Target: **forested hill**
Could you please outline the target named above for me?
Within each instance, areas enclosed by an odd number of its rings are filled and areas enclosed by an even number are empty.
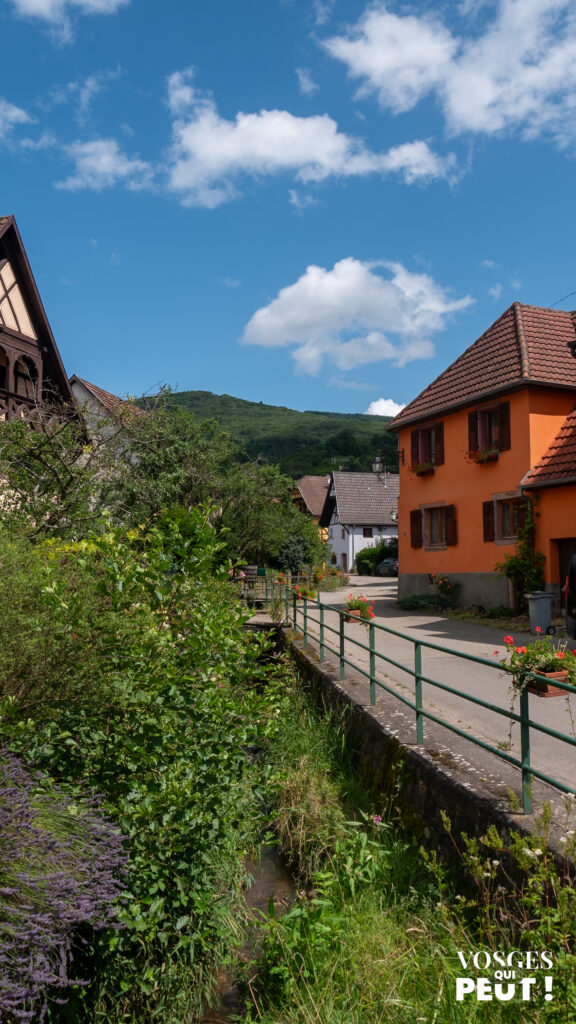
[[[267,462],[278,464],[284,472],[295,478],[308,474],[323,474],[339,468],[358,471],[369,471],[374,455],[379,451],[386,466],[391,470],[397,470],[397,444],[395,435],[387,433],[385,427],[390,418],[360,414],[346,414],[310,411],[304,412],[244,400],[227,395],[218,395],[205,391],[185,391],[169,395],[168,405],[191,410],[198,419],[215,419],[234,439],[251,459],[261,455]]]

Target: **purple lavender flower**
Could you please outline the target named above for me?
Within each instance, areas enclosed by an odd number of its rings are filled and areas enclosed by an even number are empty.
[[[102,812],[94,799],[73,800],[59,791],[45,778],[31,775],[12,754],[0,747],[0,1021],[6,1013],[11,1021],[41,1020],[50,988],[56,997],[72,985],[87,984],[85,979],[73,978],[71,969],[77,929],[87,925],[97,929],[116,925],[126,859],[122,838]]]

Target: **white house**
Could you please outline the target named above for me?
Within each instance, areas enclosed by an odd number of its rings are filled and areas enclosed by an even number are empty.
[[[328,529],[328,541],[332,554],[332,562],[345,572],[351,570],[358,552],[364,548],[374,546],[382,540],[398,537],[398,508],[399,474],[373,473],[333,472],[331,478],[319,525]]]

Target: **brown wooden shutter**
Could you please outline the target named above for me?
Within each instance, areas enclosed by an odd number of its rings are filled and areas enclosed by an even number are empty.
[[[494,541],[495,537],[495,528],[494,505],[493,500],[482,502],[483,522],[483,538],[485,542]]]
[[[443,422],[440,422],[435,425],[435,432],[434,436],[435,440],[434,449],[434,461],[435,465],[441,465],[445,462],[444,441],[444,426]]]
[[[423,543],[422,518],[422,511],[418,509],[410,511],[410,523],[411,545],[414,548],[418,548],[422,547]]]
[[[418,462],[419,456],[419,452],[418,437],[419,431],[414,429],[411,433],[411,461],[412,465]]]
[[[514,516],[516,527],[516,533],[519,533],[525,525],[528,513],[529,501],[527,498],[520,498],[515,499]]]
[[[499,418],[499,450],[507,450],[511,447],[510,424],[510,402],[505,402],[500,404],[498,408]]]
[[[476,411],[469,413],[468,420],[468,446],[470,452],[477,451],[479,446],[478,435],[478,415]]]
[[[457,531],[456,508],[453,504],[445,507],[446,546],[457,545]]]

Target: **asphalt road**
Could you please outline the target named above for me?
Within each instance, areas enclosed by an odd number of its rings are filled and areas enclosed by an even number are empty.
[[[458,654],[470,654],[487,659],[491,665],[481,665],[451,654],[423,648],[422,669],[423,675],[490,703],[489,710],[473,704],[464,698],[441,690],[428,683],[423,684],[424,708],[459,728],[520,758],[520,726],[499,715],[498,709],[519,712],[519,696],[511,684],[511,677],[502,671],[498,660],[506,654],[503,630],[497,627],[444,617],[439,614],[403,612],[396,607],[397,580],[352,576],[347,587],[338,591],[320,594],[323,605],[343,606],[349,593],[362,594],[374,602],[375,622],[425,642],[436,643]],[[501,795],[509,788],[520,794],[520,774],[518,770],[440,725],[426,720],[424,728],[424,747],[456,762],[490,790]],[[531,728],[531,765],[576,790],[576,747],[543,734]],[[576,738],[576,699],[575,695],[564,697],[542,698],[530,694],[530,719]],[[378,690],[375,714],[404,744],[413,745],[416,740],[414,711]],[[414,666],[414,646],[410,641],[376,629],[378,651],[406,668]],[[369,653],[352,643],[368,644],[368,631],[362,623],[346,623],[346,657],[368,671]],[[414,682],[409,673],[378,658],[378,674],[394,692],[414,699]],[[534,800],[552,799],[563,814],[564,800],[546,785],[534,781]],[[368,685],[357,673],[354,685],[358,689],[361,703],[369,703]],[[325,616],[326,625],[338,628],[338,614],[327,610]],[[338,635],[326,630],[326,642],[337,651]],[[520,645],[535,637],[523,632],[514,637]],[[346,677],[352,679],[355,673],[347,668]]]

